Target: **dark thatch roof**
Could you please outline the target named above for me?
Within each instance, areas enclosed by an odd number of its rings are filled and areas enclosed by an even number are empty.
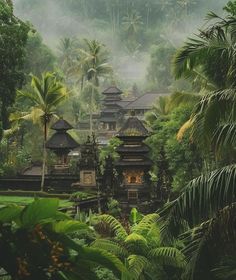
[[[129,117],[123,126],[118,133],[118,136],[148,136],[149,132],[148,131],[140,120],[136,117]]]
[[[114,165],[117,167],[121,167],[123,166],[128,167],[139,166],[137,167],[145,166],[149,167],[152,166],[153,162],[149,159],[146,158],[141,161],[137,160],[138,161],[126,161],[122,160],[122,159],[115,162]]]
[[[100,122],[105,122],[106,123],[113,122],[117,122],[118,119],[114,117],[109,117],[103,116],[100,118]]]
[[[58,131],[63,131],[61,130],[65,131],[68,130],[73,129],[73,125],[72,127],[68,122],[63,119],[60,119],[52,125],[51,129]]]
[[[123,92],[121,90],[114,86],[112,86],[103,91],[103,94],[120,94]]]
[[[127,110],[143,109],[147,109],[145,110],[152,108],[152,107],[155,103],[155,102],[159,97],[165,95],[161,93],[147,93],[139,97],[133,101],[128,104],[125,108]]]
[[[46,148],[54,150],[59,150],[57,149],[64,150],[62,149],[68,150],[68,149],[70,150],[75,148],[79,146],[79,145],[68,133],[64,132],[56,132],[56,133],[52,135],[52,137],[48,140],[46,144]]]
[[[133,146],[132,148],[132,145],[127,146],[123,145],[119,145],[121,146],[117,147],[116,152],[120,153],[131,154],[136,153],[134,154],[138,153],[136,152],[144,154],[149,152],[149,147],[147,145],[143,144],[139,146]]]

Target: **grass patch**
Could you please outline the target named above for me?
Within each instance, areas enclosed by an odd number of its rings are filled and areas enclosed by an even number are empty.
[[[25,196],[12,196],[8,195],[4,196],[5,195],[0,195],[0,205],[4,205],[15,204],[24,206],[29,204],[33,202],[34,201],[35,197]],[[60,198],[60,202],[59,206],[62,207],[68,207],[73,206],[73,202],[67,201],[69,200],[61,199]]]

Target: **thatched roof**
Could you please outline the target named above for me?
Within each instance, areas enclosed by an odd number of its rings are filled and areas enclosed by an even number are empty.
[[[109,87],[103,91],[103,94],[106,94],[104,95],[109,94],[120,94],[123,92],[121,90],[114,86],[110,86],[112,87]]]
[[[52,135],[52,137],[48,140],[46,144],[46,148],[54,150],[70,150],[75,148],[79,146],[79,145],[68,133],[64,132],[56,132],[56,133]]]
[[[64,131],[68,130],[73,129],[73,125],[72,127],[67,121],[63,119],[60,119],[54,123],[51,128],[52,129],[58,131]]]
[[[123,126],[118,133],[118,136],[148,136],[149,132],[148,131],[140,120],[136,117],[129,117]]]
[[[134,110],[143,109],[147,110],[152,108],[153,104],[155,104],[156,101],[160,96],[167,95],[163,93],[155,93],[149,92],[151,93],[147,93],[135,99],[135,100],[128,103],[125,108],[127,110]]]

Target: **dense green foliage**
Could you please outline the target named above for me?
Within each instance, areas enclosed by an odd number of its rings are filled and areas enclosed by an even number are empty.
[[[0,32],[1,36],[0,45],[0,63],[1,67],[0,78],[0,108],[1,114],[0,118],[2,122],[3,128],[7,128],[9,124],[8,120],[9,108],[14,102],[17,88],[21,87],[24,81],[24,74],[23,69],[25,52],[24,48],[26,44],[29,27],[23,22],[14,16],[11,1],[0,0]]]
[[[146,117],[146,123],[152,130],[152,135],[145,141],[151,148],[150,155],[154,163],[152,173],[159,201],[169,201],[157,212],[143,216],[133,209],[129,218],[121,215],[119,202],[110,198],[108,205],[108,214],[100,216],[78,212],[74,220],[58,211],[58,199],[36,200],[25,207],[10,204],[0,209],[0,273],[4,271],[14,279],[120,279],[124,280],[179,279],[199,280],[234,279],[235,273],[236,155],[236,86],[235,82],[236,74],[235,48],[236,38],[236,2],[230,1],[224,8],[224,16],[209,13],[207,24],[178,50],[178,41],[173,35],[178,27],[184,34],[191,18],[196,18],[206,7],[203,0],[194,1],[118,0],[91,0],[51,1],[66,17],[60,17],[56,8],[54,22],[58,29],[57,38],[57,49],[52,51],[44,42],[41,36],[30,23],[26,24],[14,16],[12,2],[0,0],[0,107],[1,111],[0,132],[0,176],[16,174],[36,158],[43,162],[41,191],[43,189],[46,164],[46,152],[45,145],[51,121],[55,115],[65,114],[75,124],[82,120],[90,120],[90,134],[93,129],[93,113],[99,111],[101,88],[111,84],[121,85],[128,94],[131,83],[122,81],[119,71],[131,65],[135,68],[146,56],[150,57],[145,84],[141,85],[143,89],[166,92],[173,89],[174,94],[161,96]],[[41,31],[48,23],[45,15],[45,23],[41,16],[52,10],[49,1],[22,0],[16,5],[28,13],[34,11],[33,16]],[[100,150],[100,162],[103,169],[107,157],[118,158],[115,149],[120,142],[114,137],[107,146]],[[98,36],[87,34],[84,40],[78,31],[67,33],[66,16],[76,21],[69,28],[81,27],[80,23],[94,31]],[[177,84],[171,74],[171,62],[173,62],[175,78],[185,80]],[[11,126],[8,130],[8,113],[11,113]],[[84,197],[79,191],[74,197]],[[15,103],[15,93],[18,88],[18,97]],[[189,94],[182,90],[188,88]],[[128,81],[128,72],[124,72]],[[81,134],[79,140],[86,136]],[[212,0],[207,5],[214,4]]]
[[[177,53],[175,60],[176,76],[185,75],[190,78],[196,76],[196,69],[201,69],[205,75],[207,84],[214,82],[215,87],[220,89],[213,91],[209,91],[203,95],[195,107],[187,126],[183,129],[182,133],[190,132],[192,141],[204,152],[204,158],[209,164],[210,155],[216,160],[219,168],[203,174],[188,183],[179,197],[167,204],[160,212],[162,223],[162,235],[164,240],[170,240],[180,234],[185,246],[183,251],[187,258],[188,262],[185,273],[187,279],[205,279],[210,280],[223,279],[234,275],[234,268],[230,264],[235,256],[235,171],[235,84],[235,67],[232,49],[235,41],[235,26],[236,20],[234,10],[236,2],[230,2],[227,7],[228,14],[224,19],[212,14],[209,16],[217,21],[212,25],[207,26],[198,36],[198,40],[192,39]],[[222,65],[220,71],[216,63]]]
[[[0,265],[13,279],[36,279],[40,280],[53,279],[80,279],[98,279],[94,271],[96,267],[105,267],[112,270],[118,276],[126,271],[124,266],[116,257],[102,249],[89,248],[80,244],[79,239],[91,231],[86,224],[71,219],[66,215],[61,213],[57,210],[59,202],[58,199],[39,199],[23,208],[14,205],[10,205],[0,209],[0,246],[1,250]],[[77,241],[73,240],[72,235],[76,231]]]
[[[28,112],[26,113],[19,112],[20,116],[13,115],[12,118],[14,120],[30,120],[34,122],[37,122],[42,125],[43,129],[43,154],[42,175],[41,190],[43,190],[44,184],[44,180],[46,165],[46,155],[47,157],[46,148],[46,144],[48,133],[48,127],[53,118],[57,117],[55,110],[58,105],[65,100],[68,95],[67,91],[65,87],[56,76],[55,73],[46,72],[48,73],[43,73],[41,79],[35,76],[32,76],[31,85],[31,91],[18,91],[18,97],[28,100],[32,105]]]
[[[189,138],[189,133],[184,135],[180,142],[177,138],[177,133],[183,124],[190,118],[193,106],[191,103],[181,101],[173,110],[171,103],[176,102],[177,98],[182,95],[177,93],[170,98],[168,97],[162,97],[158,102],[157,106],[154,106],[153,110],[147,113],[146,118],[154,133],[146,141],[152,150],[150,154],[154,163],[154,173],[157,176],[158,188],[163,187],[169,189],[173,188],[172,191],[178,191],[191,179],[200,174],[203,163],[200,153],[200,151],[194,143]]]
[[[41,73],[54,70],[54,65],[56,60],[55,56],[48,46],[44,44],[42,38],[39,33],[34,30],[33,30],[29,32],[28,37],[27,43],[25,49],[25,57],[24,68],[23,70],[25,74],[33,74],[39,76]]]
[[[124,274],[120,279],[152,279],[153,277],[157,277],[161,279],[179,279],[182,269],[185,264],[184,257],[178,249],[170,246],[166,247],[163,247],[160,240],[160,232],[157,223],[159,216],[156,214],[145,215],[138,223],[135,218],[133,225],[126,222],[124,226],[112,216],[108,215],[99,216],[100,222],[97,226],[103,237],[102,239],[97,239],[92,243],[92,247],[105,249],[111,252],[121,259],[125,263],[127,268],[130,273],[130,278],[126,278]],[[173,269],[167,269],[171,267]]]
[[[157,88],[161,91],[169,88],[173,82],[173,78],[171,74],[171,64],[172,56],[173,56],[175,52],[175,48],[173,46],[166,44],[161,44],[159,45],[154,45],[151,47],[150,62],[149,66],[147,70],[147,79],[149,83],[149,87],[154,90]]]

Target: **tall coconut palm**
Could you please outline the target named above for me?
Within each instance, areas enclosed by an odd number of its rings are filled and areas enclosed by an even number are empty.
[[[100,216],[101,225],[107,226],[111,235],[109,235],[105,238],[97,239],[93,242],[92,247],[99,248],[107,250],[120,258],[125,263],[128,270],[130,272],[131,278],[127,278],[123,274],[122,280],[128,279],[132,280],[145,279],[156,279],[176,279],[174,278],[168,278],[165,270],[165,266],[169,266],[173,268],[177,277],[178,274],[184,266],[185,262],[183,254],[175,247],[161,247],[160,236],[157,224],[157,221],[159,217],[157,214],[150,214],[145,216],[144,216],[140,222],[136,223],[131,227],[123,227],[121,223],[113,217],[109,215],[104,215]]]
[[[59,58],[60,64],[61,62],[61,67],[64,72],[67,79],[68,79],[71,73],[71,69],[72,69],[75,63],[77,54],[78,43],[76,39],[74,38],[73,38],[66,37],[61,39],[58,48],[60,53]]]
[[[108,61],[108,53],[103,44],[102,44],[96,40],[90,40],[84,39],[84,48],[79,48],[79,57],[80,55],[79,63],[82,75],[82,78],[86,80],[91,86],[90,111],[90,134],[93,130],[92,123],[92,116],[94,104],[94,92],[95,88],[99,86],[100,79],[108,77],[112,74],[112,68]]]
[[[32,75],[31,86],[32,91],[28,91],[26,92],[22,91],[18,91],[18,97],[27,99],[31,102],[32,106],[27,114],[22,114],[21,119],[39,121],[43,127],[43,159],[42,170],[41,191],[43,191],[44,187],[46,160],[47,153],[46,152],[46,144],[48,132],[48,128],[49,124],[52,119],[56,114],[56,108],[59,104],[65,100],[68,94],[66,89],[63,84],[59,81],[54,73],[46,72],[48,73],[43,73],[41,78]]]
[[[132,37],[136,36],[139,30],[143,23],[142,20],[142,18],[137,11],[132,11],[132,12],[128,14],[124,17],[123,18],[122,24],[128,36]]]

